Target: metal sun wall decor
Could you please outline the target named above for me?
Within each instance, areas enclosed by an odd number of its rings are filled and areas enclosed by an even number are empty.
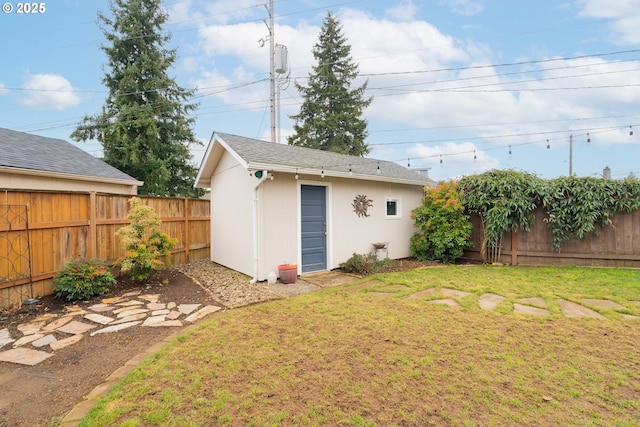
[[[373,201],[365,195],[357,195],[352,202],[353,210],[359,217],[369,217],[369,214],[367,212],[368,208],[373,206]]]

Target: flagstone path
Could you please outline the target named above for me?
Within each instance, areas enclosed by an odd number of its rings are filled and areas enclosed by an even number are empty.
[[[61,315],[46,314],[39,316],[27,323],[18,325],[19,336],[12,336],[8,328],[0,329],[0,361],[33,366],[53,356],[57,350],[75,344],[87,336],[94,336],[98,334],[113,333],[132,327],[180,327],[194,322],[222,308],[214,305],[165,303],[159,302],[159,294],[142,294],[142,291],[134,291],[126,294],[121,297],[104,299],[99,303],[83,309],[76,305],[66,307],[67,312]]]
[[[608,319],[595,309],[604,309],[617,311],[622,310],[627,310],[628,308],[616,302],[604,299],[582,299],[578,302],[573,302],[562,299],[555,299],[564,317],[571,318],[583,317],[604,320]],[[469,292],[446,288],[437,289],[434,287],[407,295],[404,299],[428,299],[428,304],[435,304],[446,305],[450,307],[462,307],[457,300],[473,295]],[[506,303],[512,306],[514,314],[537,316],[547,316],[551,314],[547,307],[547,303],[544,299],[537,297],[521,298],[512,303],[507,301]],[[345,288],[350,291],[368,290],[375,287],[375,290],[366,291],[366,295],[385,297],[395,296],[399,291],[408,289],[403,285],[386,285],[382,282],[373,280]],[[478,306],[483,310],[492,311],[505,302],[506,297],[490,293],[484,293],[478,297]],[[640,316],[636,316],[624,313],[618,313],[623,320],[640,320]],[[630,306],[640,305],[640,301],[629,301]],[[442,296],[446,298],[435,298]]]

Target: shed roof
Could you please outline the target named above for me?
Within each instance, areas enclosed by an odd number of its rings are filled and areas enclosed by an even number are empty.
[[[262,141],[230,134],[215,132],[210,143],[202,163],[196,182],[197,187],[206,187],[211,186],[209,180],[221,155],[220,150],[216,150],[216,143],[228,150],[247,170],[267,170],[273,172],[278,172],[322,175],[365,180],[391,182],[422,186],[430,182],[429,178],[393,162],[343,154],[321,150]]]
[[[0,128],[0,168],[11,168],[51,173],[53,175],[72,175],[80,178],[124,183],[131,185],[143,185],[140,181],[117,169],[68,142],[61,139],[46,137]]]

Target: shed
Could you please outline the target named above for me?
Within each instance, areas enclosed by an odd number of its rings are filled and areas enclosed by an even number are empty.
[[[416,231],[410,216],[411,210],[420,205],[428,178],[392,162],[262,141],[234,135],[213,132],[196,179],[196,188],[211,188],[211,260],[263,282],[273,270],[277,275],[279,265],[297,263],[297,274],[337,268],[354,254],[365,254],[374,250],[374,244],[382,246],[380,255],[398,259],[410,256],[410,237]]]
[[[65,140],[46,137],[0,128],[0,189],[62,191],[91,191],[114,194],[137,194],[137,188],[144,183],[96,158]]]

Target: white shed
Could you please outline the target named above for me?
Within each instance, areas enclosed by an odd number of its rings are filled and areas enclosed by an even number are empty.
[[[424,186],[430,182],[428,178],[392,162],[268,142],[222,133],[213,133],[196,179],[196,188],[211,188],[211,260],[261,281],[266,280],[270,271],[278,273],[278,265],[286,263],[298,263],[298,274],[337,268],[354,254],[368,254],[377,242],[387,245],[383,255],[396,260],[411,256],[409,245],[411,235],[416,231],[409,213],[421,203]]]

